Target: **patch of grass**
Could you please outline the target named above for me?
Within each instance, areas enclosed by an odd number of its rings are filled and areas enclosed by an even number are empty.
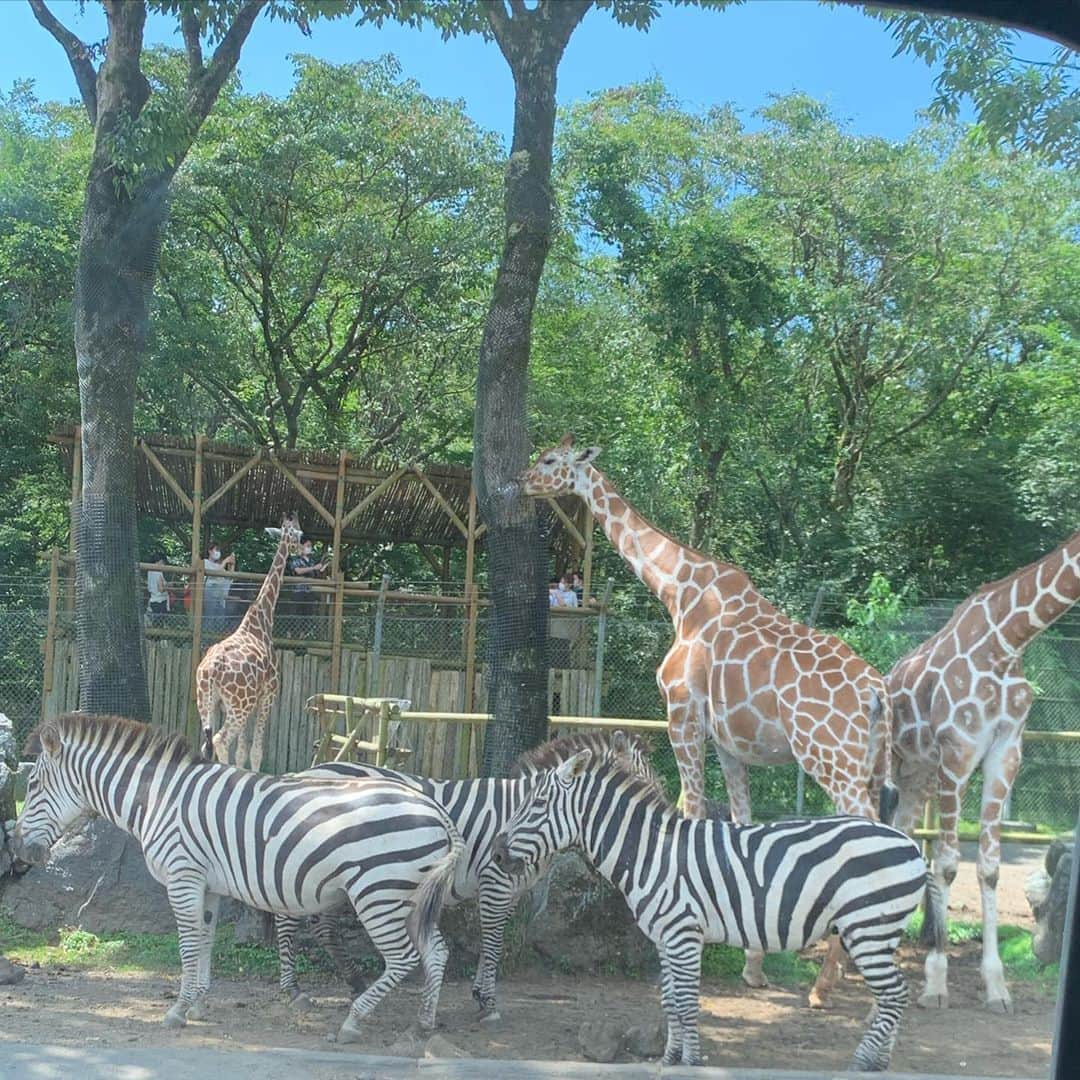
[[[139,934],[123,932],[99,935],[80,929],[61,929],[52,935],[21,929],[0,911],[0,935],[6,955],[25,966],[36,962],[45,967],[63,967],[76,970],[142,971],[177,974],[181,968],[176,934]],[[276,949],[257,945],[235,943],[233,926],[224,924],[218,929],[213,952],[213,971],[217,977],[257,977],[276,979],[278,972]],[[328,960],[297,955],[296,966],[299,974],[331,970]]]
[[[1011,923],[998,926],[998,937],[999,951],[1005,971],[1006,979],[1031,983],[1053,990],[1059,985],[1060,964],[1042,965],[1032,953],[1032,933]],[[948,920],[948,942],[953,945],[982,941],[982,928],[980,923],[954,920]],[[920,910],[913,913],[904,933],[913,941],[917,941],[923,924],[924,913]]]
[[[817,964],[792,952],[765,954],[763,970],[771,982],[777,985],[794,986],[813,980],[817,973]],[[703,951],[702,962],[702,975],[732,982],[740,980],[744,962],[744,950],[724,945],[707,945]]]

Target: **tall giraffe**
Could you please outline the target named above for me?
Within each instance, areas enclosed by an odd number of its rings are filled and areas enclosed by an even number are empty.
[[[301,532],[296,514],[283,517],[280,540],[270,568],[256,597],[233,633],[208,649],[197,669],[196,680],[197,705],[203,729],[202,742],[205,748],[212,740],[213,754],[219,762],[227,763],[232,743],[236,743],[236,765],[246,767],[248,755],[246,723],[254,715],[254,727],[251,745],[250,768],[258,772],[262,762],[265,726],[278,686],[278,676],[272,641],[273,615],[288,556],[299,550]],[[213,718],[219,703],[225,716],[221,729],[213,735]]]
[[[672,618],[676,639],[657,670],[657,681],[667,706],[668,732],[680,774],[684,815],[705,817],[704,766],[706,736],[714,742],[725,779],[732,820],[748,824],[751,812],[746,766],[797,763],[830,794],[838,812],[877,818],[870,790],[883,791],[890,765],[890,709],[882,676],[837,638],[789,620],[756,591],[744,571],[689,548],[651,524],[615,491],[607,477],[592,464],[600,451],[595,446],[578,452],[569,434],[557,446],[543,452],[519,480],[526,495],[553,497],[573,493],[584,500],[612,543],[637,576],[661,600]],[[823,1005],[823,995],[839,976],[839,948],[834,947],[811,996],[811,1005]],[[759,953],[748,952],[742,978],[751,985],[766,985]]]
[[[927,923],[946,917],[949,887],[955,876],[959,859],[957,828],[963,794],[973,773],[981,764],[983,777],[977,874],[981,891],[983,955],[981,969],[988,1008],[1008,1012],[1011,1003],[998,950],[996,891],[1000,861],[1000,828],[1003,808],[1020,765],[1022,733],[1034,695],[1023,671],[1023,652],[1031,641],[1080,599],[1080,531],[1053,552],[1000,580],[986,584],[957,606],[945,627],[896,663],[885,679],[893,704],[893,745],[900,796],[895,825],[910,832],[925,801],[937,789],[941,831],[934,847],[933,869],[940,890],[939,903],[927,911]],[[918,1002],[925,1007],[947,1007],[947,957],[937,953],[926,960],[926,985]]]

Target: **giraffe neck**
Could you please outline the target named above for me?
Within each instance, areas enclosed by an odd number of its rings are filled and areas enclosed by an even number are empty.
[[[1019,652],[1036,636],[1070,609],[1080,598],[1080,530],[1062,545],[1041,559],[991,587],[990,609],[1001,632],[1012,649]]]
[[[284,531],[276,551],[271,566],[255,599],[243,618],[241,626],[251,632],[259,634],[269,641],[272,637],[274,611],[287,561],[288,547],[288,539]]]
[[[679,583],[675,576],[680,563],[680,555],[685,555],[689,563],[701,563],[704,557],[688,548],[654,526],[617,492],[603,472],[587,464],[585,485],[579,493],[590,507],[595,520],[600,524],[611,543],[637,576],[674,616],[678,608]]]

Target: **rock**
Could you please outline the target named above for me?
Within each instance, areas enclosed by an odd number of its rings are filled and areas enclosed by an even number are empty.
[[[275,936],[273,915],[241,904],[235,904],[236,911],[224,912],[219,913],[219,921],[234,921],[234,941],[238,944],[252,944],[268,946],[274,943]]]
[[[419,1036],[414,1028],[409,1028],[398,1036],[395,1040],[384,1052],[388,1057],[419,1058],[425,1055],[425,1044],[423,1039]]]
[[[11,720],[4,714],[0,712],[0,822],[15,818],[15,783],[19,766],[18,751]]]
[[[10,961],[3,957],[0,957],[0,985],[5,986],[18,985],[25,977],[25,969],[21,966]]]
[[[22,761],[18,763],[15,781],[15,797],[17,801],[26,799],[25,798],[29,775],[35,763],[31,761]]]
[[[440,1034],[434,1034],[428,1038],[424,1046],[423,1057],[428,1058],[448,1059],[459,1058],[464,1058],[469,1056],[466,1052],[452,1043]]]
[[[586,1021],[580,1029],[578,1039],[582,1053],[588,1060],[606,1063],[615,1061],[623,1047],[623,1029],[621,1025],[606,1021]]]
[[[636,1025],[627,1030],[624,1037],[624,1045],[627,1052],[632,1056],[643,1059],[653,1059],[661,1057],[666,1049],[667,1033],[666,1021],[661,1018],[655,1018],[644,1023]]]
[[[18,746],[15,740],[13,724],[6,714],[0,713],[0,761],[9,766],[13,772],[18,770],[19,762]]]
[[[1024,888],[1036,919],[1036,929],[1033,937],[1032,950],[1037,959],[1045,965],[1061,959],[1072,865],[1075,854],[1072,844],[1067,841],[1055,840],[1048,850],[1045,862],[1045,871],[1038,871],[1029,876]]]

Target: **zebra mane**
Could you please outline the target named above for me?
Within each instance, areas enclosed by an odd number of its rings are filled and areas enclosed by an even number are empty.
[[[583,749],[588,749],[603,757],[614,756],[613,733],[606,731],[588,731],[568,734],[549,740],[519,755],[511,767],[509,774],[511,778],[518,778],[539,771],[556,767]],[[628,749],[647,755],[651,749],[649,742],[643,737],[634,732],[622,730]]]
[[[116,745],[121,743],[125,753],[169,755],[179,760],[186,759],[193,763],[201,761],[183,736],[165,731],[144,723],[117,716],[69,712],[39,722],[28,736],[25,752],[29,754],[40,754],[44,735],[50,732],[58,741],[85,740],[100,743],[111,741]]]

